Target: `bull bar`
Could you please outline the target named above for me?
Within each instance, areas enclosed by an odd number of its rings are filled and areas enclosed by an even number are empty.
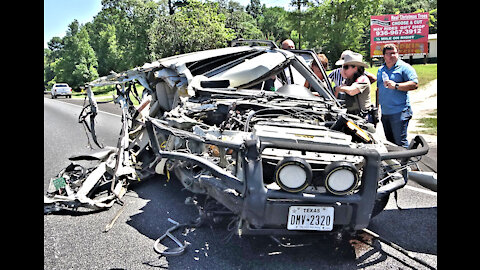
[[[156,119],[149,117],[146,126],[153,152],[160,158],[187,160],[211,172],[213,176],[201,176],[198,180],[205,188],[208,194],[243,220],[242,229],[244,234],[294,234],[305,233],[305,231],[287,231],[286,224],[289,205],[318,205],[334,207],[334,231],[340,227],[344,227],[360,231],[368,226],[376,198],[389,194],[405,185],[407,181],[406,177],[378,188],[379,166],[381,160],[400,159],[403,164],[412,157],[424,155],[428,152],[429,148],[424,138],[418,135],[412,140],[408,149],[385,153],[380,153],[373,149],[359,149],[342,146],[322,145],[300,142],[294,144],[278,140],[261,141],[257,138],[250,139],[241,144],[226,143],[220,140],[206,140],[190,133],[188,138],[204,143],[209,143],[229,147],[238,151],[244,151],[243,167],[245,171],[245,180],[242,181],[206,159],[192,155],[169,151],[163,151],[159,146],[155,131],[155,127],[170,134],[176,135],[175,128],[167,127]],[[306,196],[302,193],[289,193],[276,190],[269,190],[264,186],[261,153],[265,148],[273,148],[337,154],[363,156],[365,159],[359,192],[349,195],[339,196],[327,194],[310,194]],[[190,132],[183,131],[183,136]],[[234,192],[225,192],[228,190],[234,190]]]

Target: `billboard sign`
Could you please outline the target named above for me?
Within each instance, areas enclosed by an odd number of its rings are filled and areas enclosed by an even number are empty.
[[[399,55],[428,54],[429,12],[422,13],[395,14],[372,16],[370,17],[371,39],[370,53],[371,57],[383,57],[382,51],[385,44],[390,43],[396,44],[399,49]]]

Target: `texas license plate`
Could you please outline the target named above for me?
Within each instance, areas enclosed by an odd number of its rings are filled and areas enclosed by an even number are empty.
[[[309,230],[326,231],[330,231],[333,229],[334,215],[334,207],[312,206],[290,206],[289,209],[287,228],[289,230]]]

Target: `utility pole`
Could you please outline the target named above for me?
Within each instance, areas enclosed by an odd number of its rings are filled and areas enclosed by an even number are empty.
[[[301,8],[302,4],[304,7],[308,2],[308,0],[291,0],[291,6],[297,6],[298,28],[299,42],[298,49],[301,49]]]
[[[299,47],[297,48],[301,49],[301,11],[300,9],[301,5],[301,1],[299,0],[297,2],[298,19],[298,23],[299,27],[298,26],[299,32],[298,31],[299,36]]]

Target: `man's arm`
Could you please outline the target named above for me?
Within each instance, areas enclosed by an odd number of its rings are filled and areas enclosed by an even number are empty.
[[[418,88],[418,84],[417,83],[413,81],[409,81],[398,83],[394,81],[390,80],[389,80],[385,82],[384,81],[386,88],[394,90],[392,89],[394,89],[402,91],[408,91],[415,90]],[[397,88],[394,87],[398,84]]]

